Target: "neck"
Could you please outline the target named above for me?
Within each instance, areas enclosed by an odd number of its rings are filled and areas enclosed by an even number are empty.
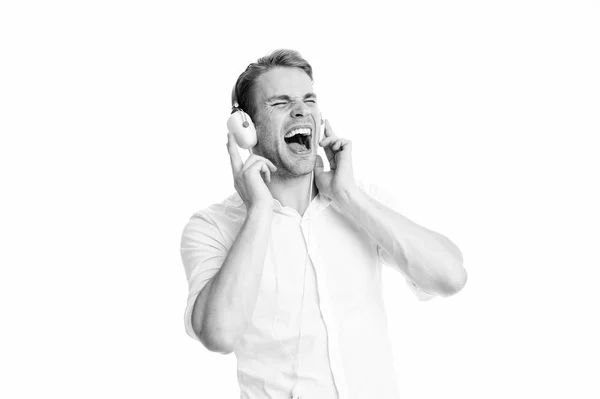
[[[313,178],[312,185],[312,195],[309,200],[309,190],[311,182],[311,178],[313,171],[309,174],[289,179],[281,179],[275,174],[271,174],[271,181],[268,186],[272,196],[279,201],[282,205],[296,210],[301,215],[303,215],[313,198],[319,193]]]

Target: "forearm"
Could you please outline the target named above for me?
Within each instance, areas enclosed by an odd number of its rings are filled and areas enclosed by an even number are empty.
[[[462,289],[466,281],[466,273],[462,265],[463,260],[461,252],[456,245],[444,236],[440,234],[422,227],[373,199],[356,187],[342,194],[339,203],[342,211],[354,220],[379,244],[395,264],[413,281],[421,288],[427,292],[444,296],[452,295]]]
[[[272,217],[272,209],[267,208],[249,210],[247,217],[224,262],[220,269],[206,286],[201,295],[206,296],[201,300],[197,300],[192,318],[195,329],[201,340],[209,349],[227,353],[231,351],[245,330],[251,318],[257,298],[262,278],[263,267],[268,243]]]

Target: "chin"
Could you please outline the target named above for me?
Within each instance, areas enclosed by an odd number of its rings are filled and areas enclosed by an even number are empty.
[[[295,164],[291,165],[287,168],[290,173],[296,176],[302,176],[313,172],[315,164],[315,159],[313,156],[309,159],[299,161]]]
[[[312,159],[301,160],[294,163],[289,160],[285,161],[282,160],[281,165],[277,165],[280,176],[284,178],[294,178],[303,176],[309,174],[314,170],[315,162],[314,156],[310,158]]]

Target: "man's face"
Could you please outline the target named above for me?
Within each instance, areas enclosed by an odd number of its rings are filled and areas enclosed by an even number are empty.
[[[316,97],[313,91],[312,83],[309,77],[303,70],[296,68],[276,67],[259,76],[255,86],[254,98],[256,106],[255,123],[257,131],[258,142],[255,152],[271,160],[277,167],[277,176],[284,179],[295,177],[309,173],[313,170],[316,158],[321,119]]]

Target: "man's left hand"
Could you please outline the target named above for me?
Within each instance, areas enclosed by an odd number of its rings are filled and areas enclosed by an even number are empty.
[[[315,181],[320,193],[324,194],[331,199],[338,202],[342,202],[346,200],[349,193],[356,189],[353,173],[352,160],[352,144],[350,140],[344,139],[336,136],[331,127],[328,120],[325,120],[325,128],[324,137],[318,144],[323,147],[330,166],[330,171],[325,172],[322,158],[318,154],[315,169]]]

